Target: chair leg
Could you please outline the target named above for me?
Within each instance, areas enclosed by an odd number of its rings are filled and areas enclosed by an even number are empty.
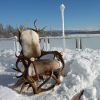
[[[32,87],[34,95],[35,94],[40,94],[38,93],[50,90],[55,87],[55,86],[60,84],[60,73],[61,69],[59,68],[56,74],[55,72],[53,76],[53,71],[49,73],[51,73],[52,74],[48,77],[50,78],[48,78],[38,87],[35,85],[34,80],[32,83],[32,78],[33,80],[35,79],[27,75],[26,74],[26,78],[27,78],[25,82],[24,78],[19,79],[13,87],[12,89],[14,89],[14,88],[19,86],[19,85],[23,84],[20,91],[20,94],[22,94],[23,90],[28,83],[29,85],[27,89],[27,92],[29,88]],[[43,85],[49,81],[51,77],[55,79],[56,81],[56,83],[50,87],[46,89],[41,88]]]
[[[33,86],[29,85],[27,89],[27,93],[29,89],[29,88]]]
[[[58,75],[52,76],[56,81],[57,83],[56,82],[55,86],[60,84],[60,72],[61,68],[59,68],[57,74]],[[56,77],[55,78],[55,76],[56,76]]]
[[[65,74],[61,71],[60,73],[65,77]]]
[[[54,88],[55,85],[52,86],[46,89],[42,89],[41,87],[50,80],[50,79],[53,75],[53,71],[52,70],[51,76],[42,83],[38,88],[39,92],[42,92],[50,90],[53,88]]]
[[[28,84],[30,83],[26,82],[22,85],[20,92],[21,95],[23,91],[23,90],[27,84]]]
[[[26,85],[29,84],[28,89],[27,87],[27,92],[29,88],[32,87],[34,94],[39,94],[41,92],[47,91],[53,88],[54,88],[55,85],[52,86],[47,89],[42,89],[41,87],[46,83],[49,81],[53,74],[53,72],[52,70],[51,76],[46,80],[38,87],[33,83],[29,81],[32,79],[28,78],[29,79],[28,83],[23,84],[22,88],[21,89],[20,93],[22,93],[23,90]],[[28,77],[29,77],[29,76],[28,75]]]
[[[30,83],[33,84],[31,85],[33,89],[34,92],[34,94],[39,94],[40,92],[44,92],[45,91],[51,90],[52,88],[54,88],[55,86],[60,84],[60,71],[62,70],[59,68],[56,77],[53,76],[53,70],[51,76],[47,79],[38,87],[34,83]],[[46,89],[40,88],[46,83],[50,80],[51,77],[53,77],[56,80],[56,83],[50,87]],[[32,85],[33,85],[33,86]]]
[[[12,89],[16,88],[17,87],[26,81],[22,78],[20,79],[19,79],[13,87]]]
[[[53,70],[52,73],[50,77],[41,84],[38,88],[39,89],[46,83],[49,81],[53,74]]]
[[[40,93],[37,87],[34,83],[29,82],[30,86],[32,87],[34,95],[35,94],[39,94]]]

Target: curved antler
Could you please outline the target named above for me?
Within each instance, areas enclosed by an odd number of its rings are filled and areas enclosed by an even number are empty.
[[[28,22],[28,19],[26,23],[23,27],[21,31],[19,27],[18,26],[17,24],[17,27],[20,33],[22,33],[24,29]]]
[[[17,27],[20,33],[21,33],[21,31],[19,27],[18,28],[18,24]]]
[[[36,29],[37,34],[38,34],[46,28],[46,26],[42,29],[38,31],[38,29],[36,25],[37,18],[34,22],[34,25]]]
[[[44,28],[37,32],[37,34],[38,34],[46,28],[46,25]]]
[[[23,28],[22,29],[22,33],[24,29],[28,22],[28,19],[27,21]]]
[[[37,32],[38,30],[38,29],[36,25],[37,18],[34,22],[34,25],[36,29]]]

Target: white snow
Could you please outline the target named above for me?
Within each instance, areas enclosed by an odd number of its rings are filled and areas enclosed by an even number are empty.
[[[63,56],[65,63],[65,69],[62,71],[65,73],[66,77],[60,76],[61,84],[53,89],[49,91],[41,93],[37,95],[32,94],[32,90],[31,87],[27,93],[25,88],[23,92],[21,95],[19,94],[20,90],[21,87],[15,88],[17,89],[12,90],[13,85],[15,84],[18,79],[14,77],[15,74],[20,75],[20,73],[18,73],[10,68],[11,64],[15,67],[16,58],[15,56],[15,52],[12,50],[8,49],[1,51],[0,52],[0,100],[71,100],[73,97],[74,96],[83,89],[84,89],[84,91],[83,95],[80,100],[100,100],[100,51],[99,49],[95,50],[86,48],[87,49],[81,50],[76,49],[58,48],[54,47],[49,50],[56,50],[60,52],[63,52]],[[47,86],[48,86],[52,83],[48,82],[46,85]]]

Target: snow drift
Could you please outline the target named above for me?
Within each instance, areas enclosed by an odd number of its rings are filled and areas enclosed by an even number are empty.
[[[32,93],[32,89],[30,88],[29,92],[26,92],[25,88],[24,91],[22,95],[19,95],[19,91],[20,87],[16,88],[14,91],[11,89],[16,82],[17,80],[14,76],[15,74],[19,75],[21,74],[16,72],[10,68],[10,67],[12,63],[14,68],[16,60],[15,53],[13,50],[4,50],[0,52],[0,100],[38,100],[71,100],[73,96],[74,96],[83,89],[84,89],[84,92],[80,100],[100,100],[100,50],[94,50],[86,48],[87,49],[81,50],[73,49],[69,49],[57,48],[55,47],[50,50],[56,50],[60,52],[63,52],[63,56],[65,63],[65,69],[62,71],[65,73],[66,77],[62,77],[62,75],[60,79],[61,81],[61,85],[57,86],[53,89],[49,91],[41,93],[38,95],[33,95]],[[50,85],[50,82],[49,82],[45,85],[48,86]]]

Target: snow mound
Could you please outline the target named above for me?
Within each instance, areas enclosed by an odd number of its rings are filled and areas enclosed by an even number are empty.
[[[16,82],[18,80],[13,76],[16,74],[21,74],[11,69],[11,65],[12,63],[14,68],[15,66],[16,58],[13,50],[4,50],[0,52],[0,100],[38,100],[70,100],[78,93],[83,89],[84,89],[84,92],[80,100],[100,100],[100,50],[94,50],[86,48],[87,49],[82,50],[62,48],[57,48],[55,47],[50,50],[56,50],[60,52],[63,52],[63,58],[65,62],[65,69],[62,71],[65,73],[66,77],[61,76],[60,79],[61,80],[61,84],[53,89],[49,91],[41,93],[38,95],[33,95],[32,93],[32,89],[31,89],[26,93],[25,91],[27,90],[24,90],[22,95],[19,95],[20,87],[14,90],[11,89]],[[52,83],[48,82],[47,84],[48,86]],[[51,57],[53,56],[48,55],[47,57]]]
[[[0,84],[0,100],[29,100],[29,98],[27,97],[25,97],[19,94],[11,89],[10,89],[7,87],[1,86]]]

